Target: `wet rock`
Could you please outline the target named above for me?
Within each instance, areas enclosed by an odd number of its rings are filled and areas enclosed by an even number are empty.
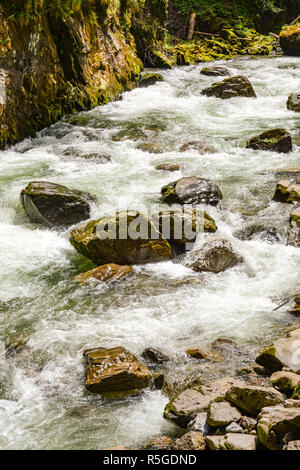
[[[158,436],[154,438],[150,440],[150,441],[145,448],[147,450],[171,450],[174,444],[174,440],[167,436]]]
[[[273,373],[270,379],[273,385],[274,386],[275,386],[280,390],[284,392],[290,392],[294,390],[300,383],[300,375],[297,374],[292,372],[284,371],[279,371],[274,373]]]
[[[285,129],[279,128],[266,131],[261,134],[250,139],[246,146],[246,147],[254,150],[271,151],[282,153],[287,153],[292,151],[292,139],[290,133]]]
[[[290,178],[294,180],[300,179],[300,167],[292,167],[288,168],[284,168],[278,169],[275,171],[276,175],[284,176]]]
[[[210,97],[214,96],[218,98],[224,99],[228,99],[234,97],[256,97],[256,94],[250,82],[246,77],[240,76],[235,76],[237,77],[232,77],[220,82],[215,83],[211,86],[201,91],[202,95],[208,96]]]
[[[283,367],[287,367],[292,371],[298,373],[300,372],[300,357],[299,353],[300,335],[300,328],[294,330],[289,332],[285,338],[279,339],[269,346],[262,351],[256,359],[256,362],[261,365],[273,372],[280,371]]]
[[[257,424],[257,420],[253,418],[247,416],[243,416],[240,421],[240,426],[241,424],[242,428],[249,432],[250,432],[256,428]]]
[[[188,209],[179,209],[168,211],[163,211],[152,216],[152,220],[160,232],[175,250],[177,252],[184,252],[187,244],[195,243],[198,234],[201,232],[210,233],[216,232],[217,228],[215,222],[206,212],[194,209]]]
[[[277,184],[275,193],[273,197],[273,200],[277,202],[287,203],[291,203],[300,202],[300,184],[294,184],[293,182],[286,180],[282,180]]]
[[[153,85],[158,82],[164,81],[164,80],[163,76],[159,73],[154,73],[150,72],[141,76],[139,86],[142,87],[147,87]]]
[[[192,419],[199,413],[201,413],[207,410],[211,402],[214,401],[218,398],[223,398],[228,390],[234,385],[238,385],[242,386],[243,382],[237,379],[225,377],[212,382],[208,385],[203,385],[198,388],[198,390],[194,389],[187,389],[180,393],[166,405],[164,413],[165,418],[174,422],[181,427],[185,428]]]
[[[258,420],[257,432],[259,441],[270,450],[279,450],[282,448],[284,436],[289,432],[294,432],[300,437],[300,408],[286,408],[280,404],[279,406],[265,407],[258,416]]]
[[[211,450],[256,450],[257,437],[245,434],[228,433],[224,436],[207,436],[206,441],[207,447]]]
[[[242,240],[250,240],[254,239],[258,237],[264,240],[271,242],[276,242],[280,241],[280,236],[277,227],[267,226],[260,224],[255,223],[235,232],[234,231],[234,236]]]
[[[158,364],[162,364],[169,361],[170,360],[167,354],[166,354],[159,350],[155,348],[147,348],[143,351],[142,356],[147,362],[152,363]]]
[[[296,450],[300,451],[300,440],[296,440],[294,441],[290,441],[287,446],[287,450]]]
[[[291,224],[295,224],[299,229],[300,227],[300,208],[297,208],[293,210],[290,215],[290,220]],[[299,302],[300,304],[300,301]]]
[[[187,256],[186,261],[186,265],[195,271],[199,272],[203,271],[217,273],[224,271],[235,266],[243,261],[243,259],[235,250],[229,241],[222,239],[218,239],[206,242],[201,249],[190,252]]]
[[[101,265],[111,263],[122,264],[142,264],[150,262],[163,261],[172,259],[172,253],[171,246],[158,231],[154,224],[145,216],[139,212],[135,211],[124,211],[89,222],[85,225],[78,227],[71,232],[70,242],[78,252],[90,259],[97,265]]]
[[[300,54],[300,25],[295,24],[297,25],[292,25],[285,28],[281,31],[280,36],[280,45],[286,55],[299,56]]]
[[[162,371],[158,371],[153,374],[153,383],[156,389],[158,390],[162,390],[164,386],[165,380],[165,376],[163,372]]]
[[[51,227],[66,227],[72,225],[89,218],[90,214],[90,202],[95,199],[87,193],[81,191],[68,189],[67,187],[54,183],[43,181],[36,181],[28,184],[26,188],[21,191],[21,200],[23,207],[32,223],[37,223]]]
[[[212,76],[229,76],[230,74],[229,70],[225,67],[221,66],[212,66],[210,67],[206,67],[202,69],[200,73],[201,75]]]
[[[124,265],[122,266],[116,264],[110,263],[112,264],[107,264],[96,268],[89,271],[76,276],[75,281],[81,284],[84,284],[91,280],[95,279],[95,280],[103,282],[113,282],[118,281],[123,278],[134,272],[131,266]]]
[[[223,349],[229,346],[232,347],[238,346],[237,345],[237,343],[236,343],[232,340],[228,338],[217,338],[211,345],[212,348],[221,349]]]
[[[207,413],[203,412],[199,413],[188,423],[187,428],[188,431],[194,431],[202,433],[205,436],[210,433],[210,428],[208,424],[207,423]]]
[[[237,409],[228,402],[224,401],[225,402],[214,402],[210,404],[207,415],[207,423],[212,427],[224,427],[233,422],[239,421],[242,415]]]
[[[95,152],[87,153],[82,152],[77,149],[73,147],[69,147],[62,152],[64,156],[80,158],[88,160],[94,160],[98,163],[104,164],[112,161],[112,157],[109,155]]]
[[[102,449],[100,450],[107,451],[122,451],[127,449],[123,446],[113,446],[115,447],[110,447]]]
[[[207,358],[208,356],[207,352],[204,351],[200,349],[195,348],[197,349],[190,349],[186,350],[186,354],[192,357],[192,358],[201,360]]]
[[[221,192],[217,184],[210,180],[194,176],[189,177],[184,177],[163,187],[161,190],[162,197],[165,202],[169,204],[207,204],[215,206],[217,205],[223,197]]]
[[[291,95],[289,95],[287,103],[287,109],[288,109],[295,112],[300,112],[300,92],[296,93],[292,93]]]
[[[193,151],[197,151],[199,154],[203,155],[209,153],[215,153],[215,148],[212,146],[202,141],[191,141],[184,144],[179,148],[179,152]]]
[[[118,392],[131,393],[137,390],[143,389],[149,386],[152,374],[146,366],[142,363],[132,354],[122,347],[117,347],[109,349],[103,348],[85,351],[84,355],[87,362],[87,375],[85,385],[88,391],[95,393]]]
[[[137,145],[137,148],[145,152],[157,154],[163,153],[164,151],[165,150],[163,145],[159,143],[155,142],[144,142]]]
[[[184,165],[182,164],[170,163],[166,163],[164,164],[160,164],[155,167],[156,170],[165,171],[179,171],[183,169],[184,167]]]
[[[232,403],[247,414],[255,416],[259,413],[262,408],[269,406],[274,406],[282,402],[285,397],[278,391],[273,388],[266,387],[250,386],[235,386],[228,390],[225,396],[225,399]]]
[[[182,437],[176,440],[174,445],[173,446],[173,450],[197,450],[197,451],[206,449],[205,448],[205,443],[203,434],[199,432],[191,431],[182,436]]]
[[[245,432],[244,431],[242,427],[235,422],[231,422],[225,429],[225,432],[228,433],[237,433],[241,434]]]

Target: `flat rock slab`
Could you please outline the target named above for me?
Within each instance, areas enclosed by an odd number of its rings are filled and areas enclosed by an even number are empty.
[[[85,384],[88,391],[95,393],[128,392],[129,393],[145,388],[149,386],[152,374],[146,366],[142,363],[132,354],[122,347],[118,347],[109,349],[103,348],[87,351],[84,353],[87,363],[87,375]]]
[[[212,427],[223,427],[233,422],[239,421],[242,416],[238,409],[229,403],[225,401],[223,402],[215,402],[211,403],[208,410],[207,419],[207,423]]]
[[[89,271],[76,276],[75,281],[81,284],[85,284],[89,281],[93,280],[100,281],[105,283],[118,281],[133,273],[133,269],[131,266],[123,265],[119,265],[111,263],[112,264],[107,264],[96,268]]]
[[[224,436],[207,436],[206,441],[207,447],[211,450],[256,450],[256,444],[257,440],[256,436],[249,435],[245,434],[229,433]]]

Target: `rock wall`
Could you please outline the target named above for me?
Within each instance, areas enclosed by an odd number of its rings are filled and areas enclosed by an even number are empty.
[[[122,91],[133,88],[144,65],[138,57],[134,33],[138,29],[136,24],[153,25],[148,27],[144,26],[143,31],[150,43],[157,31],[159,23],[164,20],[166,4],[165,0],[81,0],[79,8],[64,15],[62,11],[52,7],[56,0],[45,0],[41,2],[25,0],[3,0],[0,4],[0,148],[4,148],[17,141],[34,134],[39,130],[52,124],[65,114],[86,109],[105,103],[118,97]],[[25,5],[30,9],[24,12]]]

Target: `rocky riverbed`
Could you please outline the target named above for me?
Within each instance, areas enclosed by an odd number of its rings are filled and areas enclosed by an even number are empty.
[[[121,100],[65,119],[0,154],[1,203],[0,208],[1,349],[0,366],[0,448],[88,449],[121,446],[128,448],[259,448],[297,448],[299,437],[299,395],[297,378],[299,373],[299,286],[300,263],[299,246],[299,113],[286,104],[289,96],[298,91],[300,58],[237,59],[213,65],[226,68],[227,74],[201,73],[203,64],[159,71],[160,77],[123,95]],[[98,224],[106,226],[128,210],[132,221],[141,213],[155,236],[149,241],[107,244],[99,239]],[[168,210],[173,209],[172,221],[188,219],[197,223],[192,204],[200,204],[205,229],[188,246],[163,233],[162,224]],[[191,209],[183,216],[184,203]]]

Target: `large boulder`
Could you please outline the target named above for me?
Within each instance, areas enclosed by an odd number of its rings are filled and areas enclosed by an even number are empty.
[[[150,73],[145,73],[145,74],[141,76],[139,86],[142,87],[147,87],[155,84],[156,83],[164,80],[163,76],[159,73],[155,73],[149,72]]]
[[[187,389],[180,393],[166,405],[164,413],[165,418],[174,422],[181,427],[185,428],[193,418],[195,418],[198,414],[208,410],[209,404],[219,398],[223,398],[228,390],[235,385],[244,385],[244,383],[238,379],[225,377],[226,378],[215,380],[208,385],[204,385],[197,389]]]
[[[141,264],[149,262],[164,261],[172,259],[172,252],[171,247],[167,240],[160,234],[156,226],[145,216],[139,212],[133,211],[124,211],[89,222],[85,225],[74,229],[71,233],[70,242],[76,249],[80,253],[93,261],[97,265],[112,263],[121,264]]]
[[[300,92],[296,92],[289,95],[287,102],[287,109],[288,109],[295,112],[300,112]]]
[[[90,216],[90,202],[95,199],[87,193],[81,191],[68,189],[67,187],[54,183],[43,181],[35,181],[28,184],[26,188],[21,191],[21,200],[23,207],[32,223],[36,223],[45,225],[49,227],[67,227],[89,218]]]
[[[215,239],[217,240],[208,241],[198,250],[193,251],[188,254],[186,260],[186,265],[195,271],[200,272],[204,271],[218,273],[235,266],[243,261],[243,258],[238,254],[229,241],[222,239]]]
[[[254,150],[271,151],[282,153],[287,153],[292,151],[292,139],[290,133],[286,129],[280,128],[276,128],[264,132],[250,139],[246,146],[246,147]]]
[[[80,274],[75,277],[75,281],[81,284],[85,284],[89,281],[94,280],[108,283],[109,282],[113,282],[118,281],[123,278],[134,272],[131,266],[124,265],[122,266],[111,263],[106,265],[100,266],[87,272]]]
[[[206,438],[206,443],[207,447],[211,450],[243,450],[247,451],[252,450],[256,450],[256,444],[257,440],[256,436],[244,434],[232,433],[228,433],[222,437],[222,435],[208,436]]]
[[[184,209],[179,209],[164,211],[152,216],[152,220],[156,225],[160,232],[176,251],[181,251],[187,244],[195,242],[198,234],[201,232],[215,233],[217,229],[215,222],[206,212],[194,209],[190,209],[182,208]]]
[[[171,182],[163,187],[161,190],[162,197],[165,202],[169,204],[173,204],[177,203],[182,205],[187,204],[207,204],[215,206],[217,205],[223,197],[221,192],[217,184],[211,180],[195,176],[184,177],[174,182]]]
[[[285,28],[281,31],[280,36],[280,45],[286,55],[296,56],[300,56],[300,24],[295,24],[297,25],[292,25]]]
[[[223,99],[226,99],[234,97],[256,97],[256,94],[250,82],[246,77],[240,76],[235,76],[213,84],[209,87],[201,91],[201,94],[210,97],[215,97]]]
[[[227,400],[236,406],[247,414],[255,416],[259,413],[262,408],[279,404],[283,401],[285,397],[278,391],[271,387],[264,387],[252,386],[234,386],[228,390],[225,396],[226,400]]]
[[[210,76],[229,76],[230,74],[229,70],[226,67],[222,66],[209,66],[211,67],[206,67],[201,70],[200,73],[201,75]]]
[[[275,193],[273,197],[273,200],[277,202],[289,203],[294,204],[292,203],[300,202],[300,184],[291,182],[292,181],[286,180],[282,180],[280,181],[279,181],[276,187]]]
[[[197,451],[206,449],[205,448],[205,443],[203,435],[201,432],[191,431],[189,431],[189,432],[185,434],[180,438],[176,440],[174,444],[172,449],[175,450],[186,450],[190,451],[195,450]]]
[[[292,392],[299,384],[300,386],[300,375],[292,372],[286,371],[278,371],[273,373],[270,379],[273,385],[274,386],[280,390],[284,392]]]
[[[267,407],[262,410],[258,417],[258,421],[257,432],[259,441],[269,450],[278,450],[282,449],[284,436],[288,433],[295,433],[295,439],[300,439],[300,407],[285,407],[281,405],[276,406]]]
[[[208,410],[207,419],[207,423],[212,427],[224,427],[233,422],[237,422],[241,419],[242,415],[237,408],[233,406],[227,401],[221,402],[215,402],[211,403]]]
[[[122,347],[118,347],[109,349],[103,348],[85,351],[84,356],[87,362],[87,372],[85,385],[88,391],[95,393],[113,393],[120,392],[131,393],[145,388],[149,386],[152,374],[149,369],[132,354]]]
[[[290,368],[292,372],[300,373],[300,327],[288,333],[285,338],[281,338],[276,341],[271,345],[266,348],[260,353],[256,359],[256,362],[260,365],[273,372],[280,371],[284,367]]]

